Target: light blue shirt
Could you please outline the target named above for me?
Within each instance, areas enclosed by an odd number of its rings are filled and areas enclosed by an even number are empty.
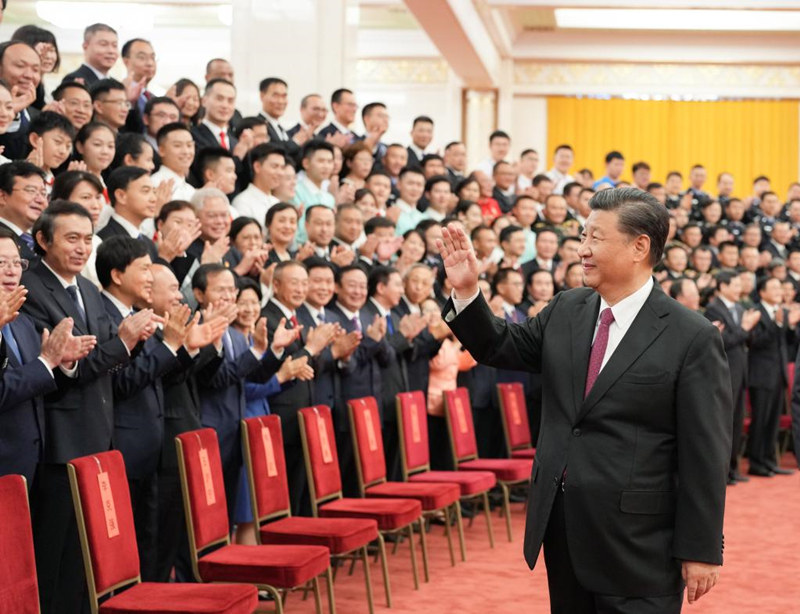
[[[295,192],[295,197],[292,203],[298,206],[304,205],[304,211],[315,205],[323,205],[335,210],[335,200],[332,194],[313,184],[302,171],[298,176],[297,186]],[[305,216],[301,215],[298,221],[297,231],[295,237],[295,242],[298,247],[307,242],[307,234],[305,228]]]

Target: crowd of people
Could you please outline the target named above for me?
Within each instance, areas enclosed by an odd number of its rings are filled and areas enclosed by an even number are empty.
[[[346,495],[357,491],[346,400],[373,395],[379,402],[390,479],[401,476],[394,396],[410,389],[427,391],[432,467],[446,469],[452,464],[443,413],[443,391],[465,385],[470,393],[481,457],[506,455],[495,384],[519,380],[525,387],[533,441],[537,438],[542,382],[536,374],[480,366],[460,345],[439,313],[451,293],[437,245],[445,225],[460,225],[470,237],[481,268],[481,289],[494,314],[515,323],[536,315],[557,293],[582,286],[581,235],[595,192],[631,185],[652,194],[670,212],[670,237],[656,277],[664,291],[691,310],[702,310],[721,330],[729,362],[735,410],[729,484],[748,480],[739,471],[747,395],[753,412],[748,431],[749,472],[759,477],[783,473],[775,454],[780,416],[787,410],[787,367],[797,352],[800,317],[800,184],[792,183],[783,202],[763,175],[744,190],[725,172],[711,186],[702,164],[657,182],[644,160],[629,166],[621,152],[607,154],[605,176],[596,179],[588,168],[573,173],[574,151],[566,144],[556,148],[549,163],[530,147],[512,160],[510,133],[497,130],[489,136],[487,158],[468,169],[465,143],[455,140],[434,151],[434,120],[422,114],[412,122],[409,143],[385,143],[389,109],[378,101],[360,107],[365,135],[352,130],[360,105],[350,89],[303,96],[296,126],[282,126],[289,84],[274,76],[258,83],[262,111],[246,118],[236,110],[237,88],[231,63],[219,57],[208,62],[203,85],[181,78],[161,97],[147,90],[158,66],[152,43],[136,37],[120,46],[116,30],[99,22],[84,30],[84,63],[51,92],[42,87],[42,75],[58,70],[60,59],[56,37],[38,26],[22,26],[0,48],[0,312],[3,370],[0,386],[0,474],[20,473],[29,480],[42,612],[78,612],[86,591],[66,468],[68,460],[113,448],[122,451],[129,481],[144,581],[189,576],[174,436],[202,426],[214,428],[219,438],[230,519],[241,544],[254,540],[240,444],[240,418],[272,413],[282,418],[292,512],[310,512],[296,411],[318,403],[332,407]],[[108,76],[120,56],[128,74],[121,82]]]

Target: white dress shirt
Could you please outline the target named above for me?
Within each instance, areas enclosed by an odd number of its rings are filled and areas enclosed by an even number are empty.
[[[207,119],[203,119],[201,124],[207,127],[214,137],[220,147],[223,147],[228,150],[232,150],[231,146],[230,133],[229,129],[226,127],[221,127],[214,124]],[[225,133],[225,145],[223,145],[220,133]]]
[[[256,219],[262,227],[262,232],[266,233],[265,221],[267,212],[271,207],[279,202],[279,199],[263,191],[252,183],[250,183],[247,188],[234,198],[231,204],[238,214]]]
[[[196,189],[186,182],[186,178],[179,175],[174,171],[162,164],[158,171],[151,175],[151,179],[154,187],[158,187],[163,182],[169,179],[173,180],[173,187],[171,197],[172,200],[183,200],[190,201]]]

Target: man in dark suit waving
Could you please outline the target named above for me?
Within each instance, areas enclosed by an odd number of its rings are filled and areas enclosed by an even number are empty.
[[[552,613],[675,613],[681,610],[684,585],[691,603],[710,590],[717,581],[722,558],[724,501],[731,442],[731,395],[728,368],[719,331],[703,317],[680,306],[653,284],[652,269],[661,257],[669,226],[667,211],[652,196],[635,188],[600,191],[593,198],[580,249],[586,287],[558,294],[536,317],[517,324],[493,316],[478,288],[478,264],[466,233],[456,225],[444,230],[440,248],[453,293],[444,310],[445,320],[476,360],[498,368],[542,372],[543,390],[541,428],[532,472],[524,551],[528,564],[533,567],[544,544]]]

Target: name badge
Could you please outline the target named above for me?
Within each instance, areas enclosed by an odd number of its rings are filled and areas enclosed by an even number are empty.
[[[321,449],[323,463],[328,464],[333,462],[332,452],[325,423],[321,417],[317,416],[317,426]]]
[[[374,452],[378,449],[377,440],[371,413],[369,409],[364,409],[364,417],[365,425],[367,433],[368,445],[369,451]]]
[[[456,417],[458,425],[459,431],[462,433],[468,433],[468,428],[463,405],[460,397],[455,397],[454,403],[455,407]]]
[[[268,427],[262,425],[261,433],[265,454],[265,458],[268,477],[274,477],[278,474],[272,440],[270,431]]]
[[[108,538],[114,538],[120,534],[112,491],[107,472],[102,472],[97,475]]]
[[[412,403],[410,416],[412,436],[412,443],[421,443],[421,433],[420,428],[418,408],[416,403]]]
[[[207,506],[210,506],[216,503],[216,499],[213,478],[211,471],[208,452],[205,448],[200,448],[198,453]]]

